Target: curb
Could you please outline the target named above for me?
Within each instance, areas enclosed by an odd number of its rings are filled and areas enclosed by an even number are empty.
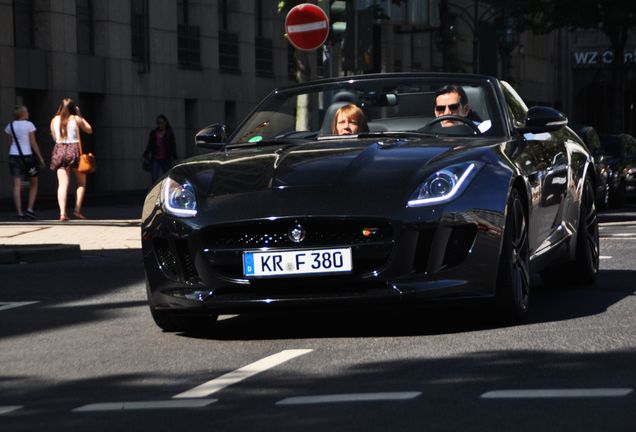
[[[79,245],[73,244],[48,244],[46,245],[19,245],[7,247],[6,245],[0,245],[0,265],[8,264],[35,263],[77,259],[81,259],[81,250]]]

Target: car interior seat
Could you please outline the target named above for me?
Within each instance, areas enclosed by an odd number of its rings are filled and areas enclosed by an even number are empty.
[[[482,88],[478,87],[467,86],[463,86],[463,88],[466,93],[468,101],[468,104],[471,109],[471,114],[469,114],[469,118],[474,121],[481,121],[485,120],[489,118],[484,98],[484,93]]]

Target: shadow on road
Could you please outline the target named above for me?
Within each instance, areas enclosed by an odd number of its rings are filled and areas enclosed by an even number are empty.
[[[421,308],[379,308],[361,311],[330,311],[306,310],[295,313],[246,314],[219,321],[210,331],[199,334],[182,334],[186,337],[225,340],[264,340],[271,339],[372,337],[431,335],[476,331],[506,327],[487,305],[481,304],[425,306]],[[585,287],[573,286],[550,290],[539,283],[534,289],[530,312],[521,323],[515,324],[520,326],[574,319],[603,313],[610,307],[636,292],[636,287],[623,283],[636,277],[636,271],[601,270],[596,285]]]

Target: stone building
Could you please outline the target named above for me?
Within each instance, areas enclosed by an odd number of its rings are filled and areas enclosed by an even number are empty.
[[[96,132],[91,136],[84,136],[84,147],[97,155],[99,169],[89,177],[88,194],[145,190],[150,184],[150,175],[141,169],[141,156],[158,113],[166,115],[175,131],[180,159],[198,153],[192,138],[198,129],[220,121],[232,129],[264,95],[276,87],[294,83],[294,50],[284,37],[284,15],[277,13],[278,0],[0,0],[0,125],[11,121],[11,109],[16,102],[27,105],[38,130],[37,137],[46,159],[50,157],[53,144],[47,129],[62,97],[73,97]],[[563,31],[545,35],[516,32],[513,17],[491,3],[477,0],[413,0],[397,3],[390,0],[357,0],[347,2],[347,39],[328,42],[323,49],[308,55],[312,77],[358,73],[405,71],[443,71],[476,72],[503,77],[512,82],[528,103],[553,105],[564,110],[572,121],[590,124],[608,115],[597,108],[608,93],[596,84],[600,76],[607,77],[603,61],[607,43],[596,31],[584,36]],[[11,197],[6,150],[0,152],[0,201]],[[41,178],[40,196],[55,197],[55,174],[46,169]],[[628,44],[628,68],[636,64],[636,44]],[[598,64],[581,64],[585,52],[597,52]],[[628,125],[636,127],[633,112],[627,111]],[[330,0],[314,1],[329,10]],[[629,90],[628,105],[636,91]]]
[[[193,139],[195,131],[210,123],[224,122],[231,128],[267,93],[277,86],[291,83],[288,64],[289,44],[284,38],[284,18],[277,13],[275,0],[252,1],[204,0],[113,0],[103,1],[81,0],[1,0],[0,5],[0,124],[4,125],[11,120],[12,107],[16,102],[27,105],[37,129],[37,138],[46,160],[50,157],[53,145],[49,132],[49,122],[63,97],[72,97],[80,107],[83,115],[95,127],[93,136],[83,136],[84,147],[95,152],[98,162],[98,171],[89,177],[88,192],[141,191],[149,186],[150,176],[141,169],[141,156],[158,113],[166,115],[175,131],[179,158],[196,154]],[[0,199],[11,196],[5,144],[0,160]],[[55,174],[46,169],[41,178],[40,196],[55,196]]]

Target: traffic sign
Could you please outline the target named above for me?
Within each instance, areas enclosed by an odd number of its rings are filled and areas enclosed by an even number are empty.
[[[285,28],[288,39],[293,46],[300,50],[311,51],[316,49],[323,45],[327,38],[329,31],[329,21],[326,14],[323,9],[313,4],[307,3],[303,3],[292,8],[287,15],[285,22]]]

